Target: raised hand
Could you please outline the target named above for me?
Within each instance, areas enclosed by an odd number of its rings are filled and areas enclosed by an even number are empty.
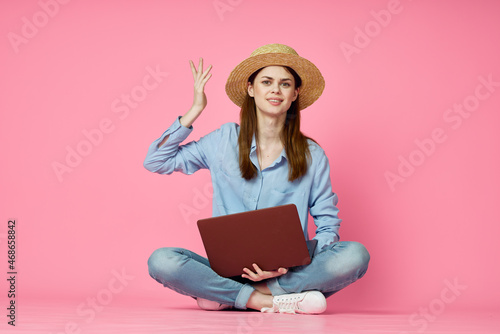
[[[185,115],[180,119],[180,123],[186,127],[190,127],[192,124],[205,108],[207,104],[207,99],[204,91],[205,85],[212,75],[210,72],[212,65],[211,65],[203,72],[203,58],[200,58],[198,68],[197,70],[190,59],[190,65],[193,76],[194,82],[194,92],[193,103],[191,107]]]
[[[211,65],[203,72],[203,58],[200,58],[199,62],[198,69],[196,69],[192,61],[190,59],[190,65],[194,80],[194,96],[192,108],[196,110],[200,110],[200,112],[206,107],[207,103],[207,99],[204,90],[205,85],[212,75],[210,72],[212,65]]]

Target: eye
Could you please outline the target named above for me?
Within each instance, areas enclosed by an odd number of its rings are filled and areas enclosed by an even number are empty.
[[[261,82],[266,85],[271,83],[270,82],[269,80],[265,80]]]
[[[281,84],[285,87],[290,87],[291,85],[289,84],[291,83],[285,82]]]

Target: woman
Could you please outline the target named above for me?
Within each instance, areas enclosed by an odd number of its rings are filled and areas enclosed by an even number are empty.
[[[290,47],[279,44],[269,44],[257,49],[231,72],[226,85],[226,91],[230,99],[240,107],[240,125],[228,123],[196,142],[180,145],[192,130],[192,125],[208,103],[203,89],[211,76],[211,65],[203,72],[203,62],[200,58],[198,69],[190,62],[195,84],[193,105],[184,116],[178,118],[165,133],[151,144],[144,165],[150,171],[167,175],[177,170],[189,175],[204,167],[210,170],[214,190],[213,216],[223,215],[292,203],[297,206],[306,238],[308,212],[312,216],[317,227],[316,232],[317,248],[309,265],[263,272],[256,264],[251,268],[242,268],[242,280],[221,277],[212,270],[207,259],[183,248],[161,248],[153,252],[148,261],[150,275],[164,286],[180,293],[196,298],[200,307],[209,310],[220,310],[232,307],[239,309],[249,308],[266,312],[279,312],[313,314],[322,313],[326,308],[326,298],[363,276],[368,267],[369,255],[364,246],[356,242],[340,242],[338,232],[341,220],[337,216],[337,196],[332,192],[328,159],[320,146],[300,132],[300,112],[318,99],[324,89],[324,79],[315,65],[300,56]]]

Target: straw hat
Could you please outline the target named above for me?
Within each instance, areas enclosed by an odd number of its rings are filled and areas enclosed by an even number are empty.
[[[324,90],[325,82],[323,77],[317,67],[312,63],[306,59],[299,56],[295,50],[288,46],[281,44],[269,44],[258,48],[246,59],[236,66],[230,74],[225,87],[227,95],[237,105],[241,107],[247,94],[247,86],[248,78],[256,71],[264,67],[274,65],[287,66],[295,70],[301,79],[302,83],[299,94],[299,110],[302,110],[309,106],[317,100]]]

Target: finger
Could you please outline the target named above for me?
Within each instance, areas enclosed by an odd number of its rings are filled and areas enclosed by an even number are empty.
[[[205,85],[207,81],[211,78],[212,74],[211,73],[207,75],[208,76],[204,78],[201,83],[202,83],[203,87]]]
[[[258,280],[258,276],[253,272],[249,269],[245,267],[243,270],[246,274],[244,274],[241,276],[249,279],[253,281],[254,281]]]
[[[211,65],[203,72],[203,76],[206,76],[209,71],[210,73],[211,68],[212,70],[212,65]]]
[[[202,79],[201,82],[200,82],[195,86],[197,87],[202,91],[203,91],[208,80],[210,79],[211,75],[210,73],[206,78]]]
[[[212,74],[208,72],[211,70],[212,66],[211,64],[206,70],[202,72],[198,79],[202,84],[206,83],[211,75]]]
[[[212,66],[210,65],[205,72],[203,72],[201,76],[198,77],[198,82],[202,84],[206,83],[211,76],[212,76],[212,73],[208,73],[210,70]]]
[[[191,70],[194,78],[196,78],[197,72],[195,68],[194,64],[190,59],[189,61]]]
[[[282,274],[285,274],[289,271],[287,270],[289,269],[285,268],[282,267],[278,269],[278,272]]]
[[[256,280],[249,276],[245,274],[240,275],[242,276],[242,277],[255,282],[258,282],[258,280]]]
[[[243,270],[246,274],[253,277],[257,276],[258,275],[251,270],[245,267]]]
[[[263,272],[257,264],[253,263],[253,268],[254,266],[255,271],[259,276],[263,276],[264,274]]]
[[[203,59],[204,58],[200,57],[198,69],[198,74],[201,74],[203,71]]]

